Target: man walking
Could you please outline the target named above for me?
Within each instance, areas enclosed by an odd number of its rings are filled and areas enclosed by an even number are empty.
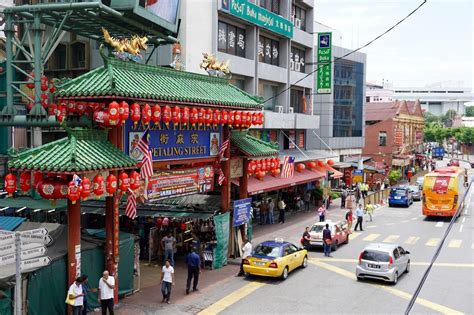
[[[329,228],[329,224],[327,224],[326,223],[325,228],[323,231],[323,239],[324,255],[327,257],[331,257],[330,254],[331,253],[332,239],[331,232]]]
[[[306,226],[305,231],[302,236],[302,244],[304,248],[305,249],[309,250],[310,244],[310,240],[309,227],[307,227]]]
[[[344,209],[345,207],[347,195],[347,189],[343,189],[341,195],[341,209]]]
[[[274,224],[274,209],[275,205],[274,202],[272,198],[269,198],[268,201],[268,209],[267,216],[268,216],[267,220],[267,224]]]
[[[310,206],[311,197],[311,193],[308,191],[307,191],[304,197],[305,209],[306,212],[309,212]]]
[[[285,211],[286,205],[282,197],[278,203],[279,213],[279,222],[280,224],[284,224],[285,222]]]
[[[99,291],[98,295],[100,302],[102,311],[102,315],[106,315],[108,310],[110,315],[114,315],[114,293],[115,281],[114,277],[110,276],[109,277],[109,273],[106,269],[103,273],[103,277],[99,279],[99,285],[98,289]]]
[[[354,231],[357,231],[358,227],[360,227],[360,231],[363,231],[363,227],[362,227],[364,211],[363,212],[362,206],[363,205],[359,204],[356,209],[355,213],[357,218],[357,221],[355,226]]]
[[[91,288],[88,281],[88,276],[86,275],[82,275],[82,287],[84,296],[83,297],[83,302],[82,315],[86,315],[87,313],[87,293],[90,292],[97,292],[97,289],[95,288]]]
[[[172,285],[174,285],[174,269],[171,265],[170,259],[165,260],[165,264],[162,268],[161,281],[160,279],[162,295],[163,296],[162,303],[166,303],[169,304],[170,302],[170,298]]]
[[[162,238],[162,248],[164,251],[164,258],[165,262],[168,258],[170,261],[172,266],[174,266],[174,251],[176,243],[176,239],[172,236],[171,231],[168,231],[166,236]]]
[[[260,211],[259,215],[260,219],[260,225],[264,225],[266,220],[268,209],[268,205],[265,199],[261,201],[260,207]]]
[[[197,287],[199,279],[200,269],[200,258],[193,247],[191,247],[190,253],[188,253],[185,259],[186,264],[188,268],[188,272],[186,288],[186,294],[189,294],[191,282],[192,279],[194,279],[193,284],[193,291],[198,291]]]
[[[78,277],[75,281],[70,287],[68,291],[68,296],[69,300],[71,300],[73,304],[71,304],[72,308],[72,315],[80,315],[83,307],[83,300],[84,295],[82,285],[82,278]]]
[[[240,270],[237,276],[244,276],[243,263],[245,259],[251,256],[253,247],[252,246],[251,241],[247,239],[246,238],[244,242],[245,244],[242,249],[243,252],[240,266]]]

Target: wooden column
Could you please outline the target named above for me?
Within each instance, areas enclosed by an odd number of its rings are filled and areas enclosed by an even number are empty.
[[[68,198],[67,204],[68,212],[68,253],[67,257],[68,265],[67,263],[68,273],[68,286],[70,286],[80,274],[81,244],[81,221],[80,202],[78,199],[74,205]]]
[[[247,158],[244,158],[243,161],[243,173],[242,177],[239,178],[239,197],[240,199],[244,199],[248,197],[248,164],[249,162]]]
[[[221,187],[221,211],[226,212],[230,210],[230,203],[231,195],[230,190],[231,186],[230,169],[230,144],[228,149],[226,151],[224,157],[225,161],[221,162],[222,172],[223,170],[226,180]],[[228,125],[223,125],[223,133],[222,142],[230,138],[230,131]]]

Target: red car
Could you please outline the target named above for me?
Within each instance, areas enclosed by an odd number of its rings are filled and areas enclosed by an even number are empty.
[[[322,235],[326,224],[329,224],[329,229],[331,230],[332,240],[332,251],[336,251],[339,245],[343,244],[347,244],[349,241],[349,232],[347,228],[347,225],[345,221],[331,222],[333,221],[328,221],[324,222],[320,222],[314,223],[309,232],[310,236],[310,247],[322,247],[323,245]]]
[[[450,166],[454,166],[459,167],[460,165],[460,164],[459,160],[455,159],[451,159],[449,163],[446,165]]]

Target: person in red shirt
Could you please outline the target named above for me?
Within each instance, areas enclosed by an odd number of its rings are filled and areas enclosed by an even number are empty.
[[[346,221],[347,221],[349,234],[353,233],[351,231],[353,220],[353,213],[351,208],[349,208],[349,210],[347,212],[345,217]]]

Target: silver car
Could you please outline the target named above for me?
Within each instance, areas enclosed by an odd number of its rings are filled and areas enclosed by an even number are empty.
[[[393,244],[374,243],[367,246],[359,255],[359,262],[356,268],[356,274],[357,280],[367,279],[365,278],[376,279],[391,282],[394,284],[398,283],[398,278],[404,273],[408,273],[410,269],[410,261],[409,252],[407,251],[399,245]]]

